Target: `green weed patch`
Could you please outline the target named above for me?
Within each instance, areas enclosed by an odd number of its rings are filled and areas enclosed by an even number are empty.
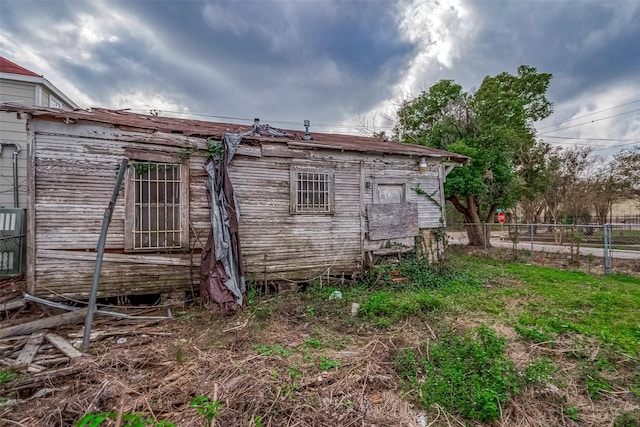
[[[500,415],[500,407],[514,394],[519,392],[520,381],[515,371],[514,364],[505,357],[505,340],[501,338],[491,329],[483,325],[463,336],[448,334],[429,346],[427,357],[418,357],[412,348],[399,351],[396,357],[396,369],[411,389],[415,390],[423,407],[428,408],[438,404],[451,413],[460,415],[468,419],[475,419],[484,422],[497,420]]]

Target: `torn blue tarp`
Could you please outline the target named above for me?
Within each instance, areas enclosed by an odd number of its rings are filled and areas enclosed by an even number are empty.
[[[212,229],[202,255],[201,272],[201,298],[216,303],[226,311],[234,310],[243,303],[243,294],[246,290],[244,269],[238,231],[239,211],[228,172],[228,167],[243,137],[254,133],[250,132],[242,134],[223,134],[223,153],[214,156],[205,166],[208,176],[205,183],[210,195]]]

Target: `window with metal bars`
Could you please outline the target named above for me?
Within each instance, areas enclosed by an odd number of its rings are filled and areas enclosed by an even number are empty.
[[[130,170],[127,192],[127,217],[125,223],[127,238],[125,242],[126,248],[132,250],[164,250],[181,249],[187,246],[188,233],[185,233],[184,217],[185,201],[188,190],[185,173],[186,166],[176,163],[170,163],[134,161]]]
[[[332,214],[334,210],[333,183],[334,176],[332,172],[321,171],[291,170],[291,213],[304,214]]]

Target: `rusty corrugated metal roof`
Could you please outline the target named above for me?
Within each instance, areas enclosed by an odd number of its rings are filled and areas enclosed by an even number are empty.
[[[58,121],[92,121],[116,126],[122,128],[135,128],[173,134],[179,134],[187,136],[209,138],[221,138],[224,133],[243,133],[253,130],[252,126],[180,118],[149,115],[134,113],[127,110],[113,110],[101,108],[95,108],[88,110],[63,111],[54,109],[39,107],[27,107],[23,105],[12,103],[5,103],[0,105],[0,110],[12,112],[29,113],[32,117]],[[468,163],[469,157],[458,154],[423,146],[406,144],[369,137],[315,132],[311,132],[312,140],[303,140],[304,131],[285,130],[287,135],[283,137],[256,135],[246,137],[247,140],[289,143],[288,145],[312,148],[375,153],[433,157],[449,159],[459,163]]]

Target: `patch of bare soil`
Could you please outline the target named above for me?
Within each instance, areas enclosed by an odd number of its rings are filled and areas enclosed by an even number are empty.
[[[311,309],[303,294],[264,297],[230,318],[213,309],[198,307],[178,312],[175,318],[163,321],[117,320],[98,317],[94,328],[95,335],[88,355],[66,360],[45,339],[32,363],[37,367],[45,355],[61,358],[61,363],[47,365],[43,372],[31,373],[22,368],[4,366],[2,370],[14,369],[17,377],[0,383],[0,426],[72,426],[87,413],[114,412],[114,416],[100,425],[124,426],[121,415],[136,413],[155,421],[167,420],[178,426],[464,426],[466,422],[437,407],[424,412],[417,403],[418,396],[406,392],[395,370],[395,355],[398,347],[428,348],[428,343],[438,338],[439,321],[465,329],[476,325],[475,319],[412,319],[391,329],[376,329],[363,320],[350,317],[350,301],[314,301]],[[537,357],[549,357],[561,366],[561,387],[551,385],[531,387],[503,408],[502,418],[495,426],[611,426],[617,414],[640,408],[638,398],[615,389],[596,400],[590,399],[578,374],[578,363],[567,355],[580,351],[591,357],[596,348],[585,344],[576,349],[574,341],[551,349],[524,343],[511,328],[495,324],[499,334],[507,337],[509,355],[521,369]],[[210,424],[189,404],[197,395],[221,402],[220,414]],[[0,339],[0,350],[5,363],[18,357],[29,337]],[[29,304],[20,314],[8,316],[13,323],[55,314],[55,310]],[[82,325],[72,323],[48,331],[76,344],[81,341]],[[621,361],[617,373],[632,378],[634,373]]]

